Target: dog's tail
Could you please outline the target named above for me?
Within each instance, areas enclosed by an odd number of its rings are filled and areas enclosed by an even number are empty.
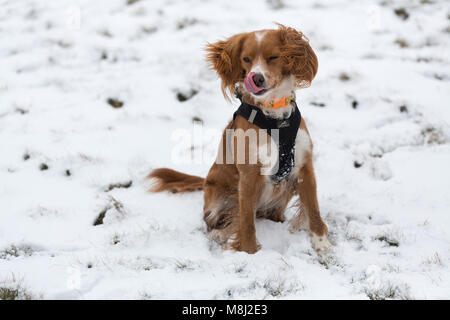
[[[154,180],[153,184],[149,190],[151,192],[157,192],[168,191],[174,193],[180,193],[196,191],[203,190],[203,186],[204,178],[190,175],[179,172],[171,169],[165,168],[160,168],[154,170],[149,173],[148,178]]]

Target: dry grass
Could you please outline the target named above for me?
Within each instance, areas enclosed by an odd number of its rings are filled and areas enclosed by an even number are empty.
[[[32,298],[31,294],[27,293],[24,289],[19,287],[13,288],[4,287],[0,287],[0,300],[32,300]]]
[[[42,299],[43,295],[41,294],[37,296],[28,291],[23,284],[23,279],[18,279],[13,273],[10,278],[0,281],[0,300],[25,300]]]
[[[379,288],[373,289],[366,288],[365,293],[369,298],[371,300],[414,300],[409,293],[409,286],[405,285],[401,287],[397,285],[392,284],[391,282],[387,282],[385,285]]]
[[[15,257],[24,256],[30,256],[33,254],[33,250],[30,246],[26,245],[15,245],[13,244],[1,250],[0,251],[0,259],[7,259]]]

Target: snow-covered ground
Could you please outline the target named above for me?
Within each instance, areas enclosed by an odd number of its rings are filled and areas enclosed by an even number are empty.
[[[0,293],[18,287],[18,298],[71,299],[175,299],[304,298],[399,299],[450,299],[450,6],[448,1],[343,1],[298,1],[106,0],[26,1],[0,1]],[[218,143],[215,132],[222,130],[237,106],[223,100],[218,79],[204,62],[204,44],[241,32],[274,27],[274,21],[300,29],[308,36],[319,58],[319,72],[311,87],[297,92],[298,103],[315,143],[315,161],[320,207],[335,245],[331,254],[322,258],[315,253],[305,232],[289,233],[287,223],[257,221],[257,235],[263,247],[256,255],[225,251],[207,238],[202,216],[202,193],[180,195],[147,193],[145,176],[153,167],[171,167],[191,174],[206,175]],[[194,134],[193,123],[202,120],[205,161],[180,161],[180,156],[190,155],[190,138]]]

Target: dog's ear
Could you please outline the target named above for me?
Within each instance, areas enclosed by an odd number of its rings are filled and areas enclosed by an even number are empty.
[[[318,61],[316,55],[309,44],[309,40],[304,36],[302,32],[298,31],[293,28],[278,24],[280,37],[282,45],[280,56],[283,58],[285,70],[295,76],[297,87],[304,88],[310,86],[310,85],[316,74],[318,69]]]
[[[207,53],[206,59],[212,69],[215,70],[220,77],[222,82],[222,91],[226,99],[229,100],[228,93],[234,95],[235,95],[235,84],[240,81],[242,81],[245,76],[240,57],[243,44],[248,34],[246,33],[242,33],[233,36],[223,41],[219,41],[215,43],[208,43],[205,49]]]

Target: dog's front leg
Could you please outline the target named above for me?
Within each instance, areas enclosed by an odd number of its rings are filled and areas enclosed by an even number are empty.
[[[255,223],[256,209],[256,203],[260,194],[263,178],[259,173],[259,168],[255,166],[244,165],[239,167],[239,205],[238,226],[236,232],[236,236],[234,248],[237,250],[244,251],[248,253],[255,253],[259,248],[256,237]]]
[[[311,157],[301,169],[299,175],[298,192],[300,197],[299,210],[298,215],[293,220],[293,225],[299,226],[303,223],[308,223],[308,226],[311,233],[311,241],[314,249],[320,252],[327,252],[331,246],[327,238],[328,230],[320,215],[319,207],[317,198],[316,181]]]

